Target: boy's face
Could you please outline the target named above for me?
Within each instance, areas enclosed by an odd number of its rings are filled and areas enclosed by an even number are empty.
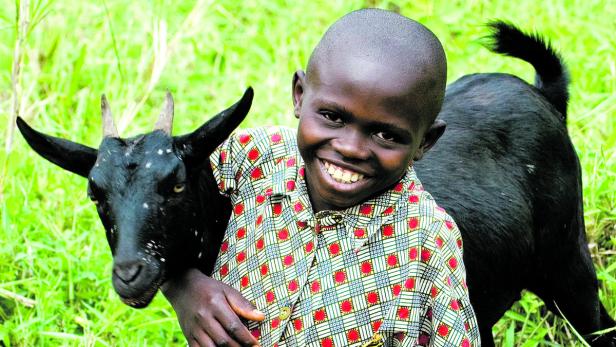
[[[295,115],[299,118],[298,147],[306,166],[306,179],[314,210],[337,210],[356,205],[378,194],[398,182],[414,159],[419,160],[423,154],[438,138],[444,129],[444,123],[430,123],[440,106],[433,95],[433,84],[429,78],[416,71],[402,71],[363,58],[347,57],[332,64],[317,63],[307,77],[301,70],[295,74],[293,84],[293,99],[295,107]]]

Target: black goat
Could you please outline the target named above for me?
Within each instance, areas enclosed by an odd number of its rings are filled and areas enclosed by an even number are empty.
[[[449,86],[440,116],[449,125],[441,141],[415,166],[423,184],[459,224],[465,244],[465,255],[471,299],[478,317],[483,346],[493,346],[491,327],[519,297],[521,290],[526,288],[538,294],[552,310],[560,309],[580,333],[586,334],[615,325],[598,299],[596,275],[586,245],[583,215],[580,165],[566,129],[567,80],[563,65],[552,49],[536,36],[523,35],[517,28],[499,22],[494,24],[494,51],[520,58],[531,63],[537,71],[537,84],[532,86],[514,76],[506,74],[478,74],[465,76]],[[106,102],[102,101],[105,137],[98,150],[36,132],[19,119],[18,126],[28,142],[39,154],[63,168],[89,178],[89,194],[95,200],[114,256],[113,284],[125,303],[135,307],[147,306],[163,280],[183,268],[196,266],[206,273],[211,270],[230,211],[230,203],[220,195],[209,168],[208,155],[241,121],[250,107],[252,92],[248,89],[242,100],[191,134],[178,137],[170,137],[173,108],[170,96],[158,127],[163,130],[124,140],[117,137]],[[615,346],[614,332],[598,338],[587,337],[593,345]]]
[[[113,256],[112,282],[115,290],[126,304],[137,308],[147,306],[168,276],[181,273],[184,268],[196,267],[207,273],[211,273],[231,210],[231,203],[220,194],[209,164],[209,156],[218,145],[223,142],[244,118],[249,110],[254,92],[249,87],[240,101],[215,117],[190,134],[172,137],[173,99],[168,92],[165,106],[153,132],[127,139],[119,138],[105,96],[101,100],[104,138],[98,150],[79,144],[37,132],[18,117],[17,125],[31,147],[46,159],[69,171],[88,178],[88,194],[97,207]]]
[[[464,260],[466,265],[471,301],[477,315],[483,346],[493,346],[491,328],[520,296],[522,288],[536,293],[556,315],[559,309],[578,331],[584,335],[616,325],[598,299],[598,283],[587,245],[583,215],[581,170],[577,155],[568,135],[566,124],[568,93],[568,80],[565,69],[558,55],[538,36],[525,35],[513,26],[502,22],[495,22],[490,25],[494,29],[492,51],[522,59],[532,64],[537,73],[535,87],[512,75],[495,73],[466,75],[449,86],[439,118],[447,122],[447,131],[423,160],[415,164],[419,178],[438,203],[452,215],[460,227],[465,247]],[[601,338],[587,336],[588,341],[595,345],[616,346],[616,331]]]

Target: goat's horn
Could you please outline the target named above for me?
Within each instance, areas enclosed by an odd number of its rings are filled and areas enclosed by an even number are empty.
[[[167,134],[171,136],[172,129],[174,110],[174,103],[172,95],[168,90],[166,93],[166,98],[165,105],[161,114],[160,115],[158,120],[154,127],[154,130],[161,130]]]
[[[113,119],[112,114],[110,109],[105,95],[103,94],[101,97],[101,107],[103,126],[103,137],[119,137],[118,132],[115,126]]]

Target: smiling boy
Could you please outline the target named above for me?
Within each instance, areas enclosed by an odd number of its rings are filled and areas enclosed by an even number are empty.
[[[333,24],[313,51],[306,70],[296,72],[293,79],[294,114],[299,120],[298,132],[274,126],[244,131],[230,137],[210,158],[221,192],[229,196],[234,207],[211,279],[195,269],[165,287],[165,293],[175,309],[190,346],[383,346],[479,346],[478,328],[466,289],[460,233],[452,220],[423,189],[412,167],[443,133],[446,124],[435,119],[442,104],[446,80],[446,59],[439,41],[427,28],[405,17],[384,10],[368,9],[350,13]]]

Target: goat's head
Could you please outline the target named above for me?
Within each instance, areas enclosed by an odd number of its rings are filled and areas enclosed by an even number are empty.
[[[207,236],[199,225],[203,225],[203,212],[203,198],[200,194],[200,172],[205,165],[209,165],[208,157],[219,144],[223,142],[245,117],[251,105],[253,93],[249,87],[240,101],[207,122],[193,132],[182,136],[171,136],[173,113],[173,99],[167,92],[166,103],[154,130],[147,134],[125,139],[119,137],[105,97],[101,99],[104,138],[97,150],[77,143],[43,134],[33,129],[19,117],[17,124],[25,139],[36,152],[54,164],[88,179],[88,194],[94,203],[106,231],[107,239],[113,255],[112,281],[115,290],[126,304],[135,307],[147,306],[170,271],[190,261],[185,258],[194,257],[207,240]]]

